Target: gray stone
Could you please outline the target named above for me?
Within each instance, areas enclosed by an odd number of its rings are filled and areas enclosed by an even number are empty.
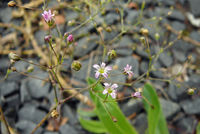
[[[200,112],[200,98],[197,98],[193,100],[186,100],[181,102],[180,104],[186,114],[198,114],[199,116]]]
[[[37,124],[38,123],[45,117],[46,113],[43,111],[38,109],[33,105],[27,105],[29,104],[25,105],[19,110],[18,114],[19,120],[26,120],[31,121]]]
[[[76,115],[76,112],[67,105],[64,105],[62,111],[62,116],[66,117],[70,120],[67,122],[71,125],[74,125],[78,123],[79,122]]]
[[[67,21],[76,20],[79,16],[77,12],[73,11],[69,11],[65,12],[65,17]]]
[[[182,40],[177,40],[179,41],[176,41],[172,47],[172,48],[176,49],[180,51],[186,52],[191,51],[194,47],[194,45],[188,43]],[[170,39],[173,35],[173,39],[175,37],[177,37],[172,34],[170,37]]]
[[[122,106],[122,111],[125,115],[127,117],[134,113],[139,113],[142,109],[143,106],[142,101],[141,99],[130,99],[127,103]]]
[[[176,59],[180,62],[182,62],[186,61],[187,58],[184,52],[176,50],[172,50],[175,60]]]
[[[21,81],[20,90],[20,102],[23,103],[27,101],[31,100],[31,97],[27,87],[27,79]]]
[[[5,101],[8,105],[8,107],[17,107],[15,108],[19,107],[20,103],[19,94],[14,94],[14,95],[7,97],[6,97]]]
[[[159,57],[159,61],[160,61],[163,66],[164,64],[164,67],[168,67],[172,65],[173,64],[173,60],[172,57],[165,52],[161,53]]]
[[[3,58],[3,56],[0,60],[1,65],[0,68],[1,71],[6,71],[6,70],[9,66],[10,62],[8,58]]]
[[[132,70],[134,74],[133,78],[134,76],[134,78],[138,77],[139,73],[139,66],[138,59],[137,61],[134,57],[130,56],[129,57],[119,58],[116,60],[115,65],[117,65],[119,70],[122,70],[123,72],[124,67],[128,64],[132,66]]]
[[[120,16],[118,14],[114,13],[110,12],[112,13],[108,13],[105,18],[105,21],[107,25],[110,25],[119,20],[120,20]]]
[[[149,57],[147,53],[148,52],[144,52],[146,51],[141,48],[137,47],[135,52],[140,56],[143,58],[148,59],[149,59]]]
[[[142,61],[140,65],[140,70],[142,74],[146,72],[147,72],[147,71],[149,67],[149,65],[147,61]]]
[[[169,87],[168,88],[167,92],[170,98],[175,101],[184,99],[185,97],[186,99],[187,93],[186,95],[187,88],[184,87],[185,84],[182,83],[181,87],[176,87],[178,86],[174,84],[180,84],[176,81],[171,81],[174,83],[170,83]]]
[[[20,120],[20,121],[16,123],[16,128],[19,130],[20,134],[30,134],[32,131],[36,126],[36,124],[30,121],[24,120]],[[35,133],[36,134],[41,134],[43,130],[42,129],[41,127],[37,129]]]
[[[90,52],[95,48],[97,47],[98,36],[93,35],[89,37],[85,37],[77,41],[79,42],[77,42],[78,44],[75,50],[74,55],[74,56],[81,57],[82,57]]]
[[[174,29],[178,31],[184,30],[186,27],[184,24],[177,21],[173,21],[172,24],[171,24]]]
[[[59,134],[59,132],[44,132],[44,134]]]
[[[175,1],[173,0],[158,0],[158,2],[160,2],[168,6],[171,6],[175,5]]]
[[[167,100],[160,98],[160,102],[162,109],[164,115],[166,119],[169,119],[170,118],[178,112],[180,111],[180,107],[177,103]]]
[[[182,21],[186,20],[185,19],[184,15],[179,11],[177,10],[173,10],[171,15],[168,16],[169,19],[177,20]],[[170,11],[169,9],[168,11]],[[167,12],[166,11],[166,13],[167,13]]]
[[[133,52],[131,48],[117,48],[116,50],[117,56],[130,56],[132,53]]]
[[[189,81],[187,82],[189,86],[189,87],[196,88],[198,89],[200,86],[200,75],[196,74],[192,74],[189,78]]]
[[[41,80],[37,79],[30,79],[27,81],[27,85],[28,91],[31,95],[33,98],[41,98],[47,96],[49,92],[50,84],[51,83],[45,83]],[[45,72],[41,72],[36,75],[35,76],[40,78],[42,79],[46,79],[48,76],[49,75]]]
[[[150,74],[151,75],[156,78],[164,78],[163,73],[163,72],[159,70],[154,70],[156,71],[151,71]]]
[[[199,39],[200,35],[200,32],[196,31],[194,31],[190,33],[190,37],[195,40],[199,42],[200,42],[200,37]]]
[[[198,0],[188,0],[190,7],[191,12],[197,17],[199,17],[200,15],[200,7],[199,9],[200,1]]]
[[[17,70],[17,71],[21,72],[25,72],[29,64],[27,62],[21,61],[17,61],[19,62],[16,62],[14,66]]]
[[[135,24],[137,21],[137,19],[139,15],[138,11],[132,10],[128,10],[128,12],[127,10],[128,14],[125,20],[128,24]]]
[[[8,95],[19,90],[19,85],[15,82],[4,82],[2,83],[1,81],[0,92],[2,96],[4,96]]]
[[[0,8],[0,15],[1,21],[5,23],[9,23],[11,21],[12,17],[12,9],[9,7],[4,8],[6,7],[2,8]]]
[[[37,41],[39,46],[40,44],[40,46],[43,45],[45,43],[44,38],[47,34],[46,32],[42,30],[38,30],[35,34],[35,38]]]
[[[188,134],[193,134],[197,125],[198,121],[193,117],[184,117],[186,118],[182,118],[182,119],[178,121],[177,126],[178,127],[180,131],[178,132]]]
[[[142,113],[138,115],[137,115],[135,120],[133,122],[133,127],[134,125],[136,129],[139,133],[140,134],[145,134],[145,132],[148,126],[147,117],[147,115],[143,113]]]
[[[70,134],[79,134],[79,132],[78,132],[72,127],[67,124],[66,124],[60,127],[60,133],[63,134],[69,133]]]

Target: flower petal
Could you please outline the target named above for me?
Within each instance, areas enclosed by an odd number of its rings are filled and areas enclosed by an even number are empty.
[[[110,87],[111,84],[107,83],[104,83],[105,87]]]
[[[108,78],[108,74],[106,73],[101,74],[106,78]]]
[[[116,92],[113,92],[110,94],[114,100],[116,97]]]
[[[95,76],[95,78],[98,78],[100,74],[98,71],[96,71]]]
[[[104,88],[103,94],[107,94],[109,92],[105,89]]]
[[[112,67],[110,66],[108,66],[106,67],[105,68],[106,71],[111,71],[112,69]]]
[[[98,69],[101,67],[97,64],[95,64],[94,63],[93,68]]]
[[[114,84],[110,87],[113,89],[118,88],[118,85],[116,84]]]
[[[105,68],[106,64],[103,62],[102,61],[101,67],[104,68]]]

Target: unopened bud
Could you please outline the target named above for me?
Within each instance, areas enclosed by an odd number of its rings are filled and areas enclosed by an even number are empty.
[[[108,56],[109,60],[113,59],[117,57],[116,51],[115,50],[111,50],[108,52]]]
[[[97,30],[98,32],[102,32],[103,28],[102,27],[98,27]]]
[[[108,32],[112,32],[112,31],[111,27],[106,27],[106,31]]]
[[[154,35],[156,40],[159,40],[160,39],[160,35],[158,33],[154,33],[156,34]]]
[[[70,26],[76,25],[75,24],[75,20],[70,20],[72,21],[68,21],[67,25]]]
[[[46,35],[44,38],[45,42],[50,42],[52,37],[51,35]]]
[[[70,32],[65,32],[64,35],[65,40],[68,36],[70,34],[68,33]]]
[[[30,73],[34,71],[34,67],[35,66],[32,65],[28,66],[27,71],[28,72]]]
[[[143,35],[147,36],[149,32],[148,29],[143,28],[140,30]]]
[[[11,71],[14,72],[18,70],[14,67],[11,67]]]
[[[8,54],[10,55],[9,56],[10,60],[17,61],[21,60],[20,59],[20,57],[16,54],[12,52]]]
[[[16,6],[16,2],[12,1],[10,1],[9,3],[8,1],[8,6],[11,7],[12,7]]]
[[[142,44],[145,44],[145,38],[144,37],[140,37],[140,40]]]
[[[59,112],[58,114],[57,110],[53,110],[51,113],[51,115],[53,118],[57,118],[59,116]]]
[[[74,41],[74,38],[72,34],[71,34],[67,37],[67,41],[70,43]]]
[[[71,66],[72,69],[76,71],[79,71],[80,70],[82,66],[80,62],[78,61],[73,61],[72,65]]]
[[[190,88],[189,88],[187,92],[189,96],[190,95],[193,95],[194,94],[194,90],[196,89]]]

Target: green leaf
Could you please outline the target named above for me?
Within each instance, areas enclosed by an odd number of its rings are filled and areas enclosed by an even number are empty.
[[[89,131],[95,133],[104,133],[109,132],[107,130],[104,126],[102,122],[98,121],[88,120],[84,119],[81,117],[80,116],[79,120],[81,124],[83,127],[84,128]]]
[[[102,85],[98,83],[93,89],[94,90],[90,91],[90,95],[92,99],[96,106],[96,112],[98,117],[102,122],[107,130],[110,134],[137,134],[136,130],[135,130],[125,117],[119,108],[116,102],[114,102],[112,98],[109,96],[108,95],[107,101],[113,101],[104,103],[103,100],[105,100],[106,95],[103,95],[102,93],[103,89]],[[88,78],[88,84],[91,85],[95,83],[97,81],[91,78]],[[114,122],[112,118],[113,117],[118,121]]]
[[[79,115],[79,116],[86,117],[94,117],[98,115],[95,113],[95,109],[93,110],[88,110],[86,111],[81,109],[77,109],[79,110],[77,111]]]
[[[196,129],[196,133],[199,134],[200,134],[200,122],[199,122]]]
[[[164,117],[160,104],[158,97],[153,87],[149,84],[145,84],[143,92],[143,96],[148,100],[146,102],[144,98],[143,101],[144,105],[146,112],[147,110],[148,117],[147,115],[148,121],[148,131],[147,129],[148,134],[161,134],[159,133],[165,134],[169,134],[165,118]],[[149,104],[150,102],[152,105],[152,106]]]

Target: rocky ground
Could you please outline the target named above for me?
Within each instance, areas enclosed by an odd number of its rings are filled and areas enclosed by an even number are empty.
[[[171,134],[194,134],[197,125],[199,121],[200,109],[200,94],[199,90],[200,84],[200,64],[199,60],[200,48],[200,31],[199,33],[200,22],[198,18],[200,15],[200,0],[146,0],[146,5],[144,9],[142,23],[136,27],[132,27],[137,21],[140,11],[142,0],[136,0],[127,6],[126,1],[116,0],[116,4],[112,4],[107,5],[104,15],[99,13],[95,19],[97,25],[106,24],[112,28],[111,32],[102,31],[106,41],[112,40],[120,31],[120,15],[115,9],[121,5],[124,10],[124,22],[125,26],[130,26],[133,30],[122,35],[113,45],[118,55],[117,59],[107,62],[111,65],[115,65],[121,70],[125,64],[129,64],[133,66],[134,76],[136,78],[148,70],[149,57],[139,39],[139,30],[143,27],[149,29],[149,41],[152,54],[156,53],[169,42],[174,40],[178,35],[173,30],[177,31],[184,30],[185,34],[191,40],[184,39],[180,39],[160,55],[154,66],[155,70],[151,72],[150,76],[155,79],[149,80],[157,90],[164,113],[167,120],[169,130]],[[0,102],[7,120],[11,126],[21,134],[28,134],[40,121],[48,112],[51,107],[54,103],[54,95],[52,86],[49,82],[43,85],[42,81],[24,76],[17,73],[12,73],[6,80],[0,81]],[[86,82],[85,80],[88,73],[89,55],[95,50],[102,50],[96,41],[100,39],[92,24],[90,23],[73,33],[77,38],[77,46],[74,55],[75,59],[80,59],[83,68],[78,72],[70,72],[70,67],[71,59],[65,59],[64,63],[69,64],[63,67],[63,73],[71,80],[73,87],[86,87]],[[48,120],[37,132],[39,134],[66,134],[67,131],[70,134],[90,134],[81,127],[78,118],[77,109],[83,106],[81,102],[74,98],[62,106],[61,111],[62,117],[68,121],[61,125],[59,131],[55,132],[49,131],[50,127]],[[9,60],[7,54],[4,53],[4,49],[9,46],[10,49],[15,48],[15,43],[20,44],[24,44],[23,35],[13,28],[0,27],[0,78],[3,79],[9,66]],[[131,116],[132,114],[136,113],[135,117],[130,119],[131,124],[133,124],[140,133],[143,134],[147,124],[146,114],[143,108],[141,100],[129,99],[119,103],[122,110],[127,117]],[[22,25],[23,20],[20,18],[13,18],[12,13],[18,9],[7,7],[7,1],[0,2],[0,23],[12,23],[16,25]],[[80,14],[67,8],[60,11],[66,22],[72,20],[80,21]],[[44,45],[43,39],[47,32],[41,29],[38,24],[34,24],[39,28],[33,33],[39,45]],[[129,95],[132,89],[140,86],[146,81],[142,81],[130,87],[120,86],[119,94],[124,96]],[[36,67],[32,74],[41,78],[45,78],[49,75]],[[18,61],[15,65],[18,71],[23,71],[27,68],[28,64],[22,61]],[[73,26],[68,26],[67,23],[60,23],[60,27],[63,34],[73,28]],[[3,41],[5,37],[13,33],[15,33],[17,38],[12,42]],[[126,82],[126,77],[122,77],[111,78],[115,81]],[[196,88],[194,95],[187,95],[188,88]],[[27,58],[39,63],[39,58],[35,55]],[[168,80],[179,73],[181,74],[169,83],[161,80]],[[94,58],[94,62],[98,63],[101,59],[97,54]],[[49,3],[49,8],[57,4],[56,0]],[[157,41],[155,37],[155,33],[160,33],[160,39]],[[166,24],[170,25],[172,30],[166,28]],[[90,76],[94,77],[94,73],[92,69]],[[194,18],[187,17],[189,12]],[[189,63],[188,56],[192,56]],[[88,18],[83,13],[82,17]],[[41,17],[37,19],[40,21]],[[116,74],[119,72],[116,70]]]

